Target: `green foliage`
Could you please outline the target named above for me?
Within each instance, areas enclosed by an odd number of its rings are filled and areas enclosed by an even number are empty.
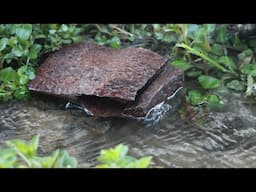
[[[242,68],[241,67],[241,72],[247,75],[256,76],[256,64],[254,63],[252,64],[244,64]]]
[[[241,81],[237,80],[234,80],[230,81],[228,84],[227,82],[227,87],[234,90],[239,91],[243,91],[245,88],[245,86]]]
[[[35,135],[28,143],[24,141],[19,139],[6,141],[7,148],[3,149],[0,149],[0,168],[74,168],[78,167],[77,160],[69,155],[67,151],[59,149],[55,151],[49,156],[42,157],[38,156],[39,139],[39,135]],[[101,164],[95,167],[98,168],[148,168],[150,164],[152,157],[149,156],[138,159],[127,155],[128,151],[128,147],[124,145],[120,144],[113,148],[102,150],[98,160]]]
[[[172,64],[174,67],[181,69],[184,71],[185,71],[191,68],[192,67],[194,67],[192,65],[181,59],[177,59],[173,61]]]
[[[210,106],[219,106],[223,104],[219,97],[217,95],[213,94],[208,94],[204,95],[197,90],[189,90],[186,97],[187,102],[195,106],[204,104],[208,104]]]
[[[220,83],[220,80],[217,79],[213,77],[204,75],[202,75],[198,77],[198,80],[201,86],[205,89],[211,89],[219,87]]]
[[[98,161],[102,164],[100,164],[95,167],[100,168],[145,168],[149,167],[152,157],[148,156],[149,157],[144,157],[140,159],[137,159],[131,156],[127,155],[129,148],[128,150],[128,146],[127,146],[120,144],[113,148],[105,150],[102,150],[100,156],[98,157]]]
[[[189,93],[188,94],[186,98],[187,102],[191,103],[193,105],[199,105],[204,103],[205,102],[205,98],[199,91],[195,90],[191,90],[187,92]]]
[[[207,90],[219,87],[221,82],[225,82],[224,86],[226,86],[230,89],[238,91],[245,91],[245,96],[252,96],[255,92],[253,87],[256,74],[255,54],[254,53],[256,45],[256,39],[249,38],[249,41],[240,39],[238,35],[230,33],[227,28],[227,24],[216,25],[210,24],[197,25],[193,24],[185,24],[181,25],[176,25],[178,29],[174,32],[179,35],[184,37],[177,38],[176,45],[173,49],[173,58],[172,65],[185,71],[185,77],[192,79],[196,79],[203,88]],[[205,97],[199,95],[199,93],[191,92],[188,97],[188,101],[194,105],[200,103],[200,101],[205,102]]]
[[[45,157],[39,157],[37,154],[38,147],[39,141],[39,135],[37,135],[33,137],[31,141],[27,142],[26,142],[22,140],[11,140],[6,142],[6,144],[8,148],[0,150],[0,168],[73,168],[77,167],[77,162],[75,158],[70,156],[69,155],[65,150],[56,150],[56,151],[52,153],[52,155]]]
[[[0,71],[0,99],[4,101],[6,101],[13,98],[14,97],[17,99],[21,100],[25,99],[29,96],[28,93],[27,85],[28,81],[34,79],[35,77],[35,73],[34,68],[33,68],[26,65],[21,67],[20,67],[17,72],[12,68],[10,67],[5,68],[1,70]]]
[[[62,45],[83,40],[82,36],[80,36],[81,28],[73,24],[65,25],[67,24],[1,24],[0,27],[0,100],[7,101],[14,98],[19,99],[25,99],[29,96],[27,85],[29,81],[35,78],[35,72],[34,67],[39,59],[40,56],[46,53],[59,49]]]

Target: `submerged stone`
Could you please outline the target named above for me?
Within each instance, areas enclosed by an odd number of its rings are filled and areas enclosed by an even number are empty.
[[[49,56],[41,65],[37,70],[37,74],[36,79],[32,80],[29,85],[29,89],[41,93],[65,98],[70,101],[81,106],[80,109],[84,109],[90,115],[98,117],[114,117],[121,116],[144,117],[150,109],[164,100],[182,86],[183,74],[181,70],[175,69],[167,63],[168,59],[152,51],[141,48],[131,48],[115,49],[90,43],[80,43],[63,47],[63,48]]]

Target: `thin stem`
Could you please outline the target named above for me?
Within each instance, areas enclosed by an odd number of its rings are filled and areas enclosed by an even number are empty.
[[[105,33],[109,35],[113,35],[111,33],[102,29],[99,24],[95,24],[95,25],[100,32]]]
[[[27,163],[28,167],[31,167],[31,163],[29,161],[22,153],[17,150],[16,149],[17,154]]]
[[[185,44],[188,45],[187,30],[187,24],[182,24],[181,27],[184,39]],[[190,54],[186,54],[187,58],[188,56],[189,63],[192,63],[192,60]]]
[[[217,68],[224,72],[228,72],[236,75],[237,74],[225,68],[215,61],[199,51],[195,49],[194,49],[187,45],[183,43],[175,45],[178,47],[180,47],[190,51],[191,53],[196,55],[202,58],[210,63]]]
[[[134,35],[120,28],[115,25],[112,25],[111,27],[117,30],[122,33],[130,36],[133,37]]]

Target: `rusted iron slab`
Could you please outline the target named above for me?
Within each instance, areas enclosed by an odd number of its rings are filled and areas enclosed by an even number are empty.
[[[90,43],[80,43],[67,46],[59,50],[48,57],[37,70],[36,75],[37,73],[36,79],[32,80],[29,85],[29,89],[38,92],[59,96],[69,96],[92,95],[100,97],[108,97],[125,101],[134,101],[139,90],[143,88],[146,83],[158,73],[168,60],[167,58],[160,55],[149,50],[141,48],[131,48],[115,49]]]
[[[144,117],[148,112],[152,108],[156,105],[167,99],[167,97],[173,94],[176,90],[182,86],[183,78],[183,71],[175,69],[169,64],[164,67],[162,72],[151,82],[144,88],[140,91],[136,98],[136,101],[126,104],[106,98],[101,98],[94,96],[86,96],[80,97],[78,101],[73,101],[87,110],[95,116],[98,117],[124,117],[128,116],[137,118],[138,117]]]
[[[133,102],[125,108],[123,114],[125,114],[138,117],[144,117],[148,112],[148,111],[156,105],[167,99],[167,97],[173,94],[178,88],[182,87],[183,79],[184,79],[182,70],[175,69],[169,64],[167,64],[164,69],[157,78],[153,81],[145,88],[144,89],[141,94],[138,95],[135,102]]]

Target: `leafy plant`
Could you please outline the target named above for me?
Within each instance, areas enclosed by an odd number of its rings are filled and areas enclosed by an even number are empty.
[[[219,106],[223,103],[222,102],[218,96],[214,94],[208,94],[204,95],[200,92],[197,90],[189,90],[186,97],[187,102],[195,106],[201,105],[204,104],[209,104],[209,106]]]
[[[0,149],[0,168],[74,168],[78,167],[77,160],[69,155],[67,151],[58,149],[49,156],[42,157],[38,156],[39,139],[39,135],[35,135],[28,143],[24,141],[19,139],[6,141],[7,148],[3,149]],[[128,147],[122,144],[120,144],[113,148],[102,150],[98,160],[101,164],[95,167],[98,168],[145,168],[149,167],[152,157],[144,157],[140,159],[135,158],[127,155],[128,151]]]
[[[27,142],[26,142],[22,140],[11,140],[6,142],[6,144],[8,148],[0,150],[0,168],[72,168],[77,167],[77,162],[75,158],[70,156],[69,155],[65,150],[56,150],[56,151],[52,153],[52,155],[45,157],[39,157],[37,154],[38,147],[39,141],[39,135],[37,135],[33,137],[31,141]]]
[[[17,72],[11,67],[3,68],[5,69],[0,70],[0,98],[4,101],[6,101],[13,98],[14,97],[21,100],[27,98],[28,96],[28,90],[26,84],[27,86],[28,81],[34,79],[35,77],[35,73],[34,68],[33,68],[26,65],[21,67],[20,67]]]
[[[140,158],[142,159],[137,159],[131,156],[127,155],[129,149],[128,146],[122,145],[124,144],[120,144],[113,148],[105,150],[102,150],[100,156],[98,157],[98,161],[102,164],[100,164],[95,167],[100,168],[145,168],[149,167],[152,158],[151,156]]]
[[[198,77],[198,80],[201,86],[205,89],[211,89],[219,87],[221,81],[213,77],[204,75],[202,75]]]
[[[41,55],[59,49],[63,45],[81,41],[84,39],[80,34],[82,29],[76,25],[72,24],[67,25],[65,24],[1,24],[0,27],[0,100],[7,101],[14,98],[19,99],[26,99],[29,94],[27,84],[29,81],[35,78],[35,72],[34,67],[38,61]]]

